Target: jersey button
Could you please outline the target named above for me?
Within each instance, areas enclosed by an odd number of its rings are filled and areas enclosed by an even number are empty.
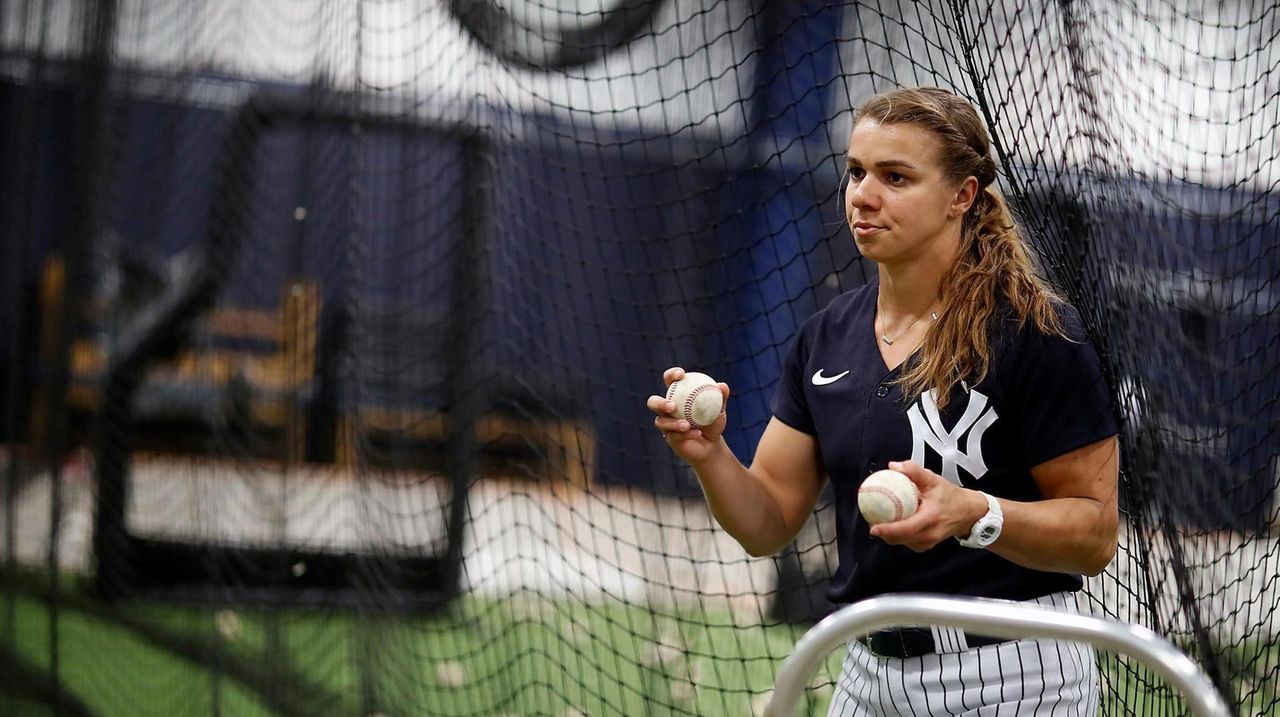
[[[883,398],[887,396],[889,392],[887,387],[883,385],[878,385],[875,391],[875,395],[878,397]]]

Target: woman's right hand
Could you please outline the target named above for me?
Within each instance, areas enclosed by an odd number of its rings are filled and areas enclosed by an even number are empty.
[[[722,412],[712,424],[700,428],[691,426],[689,422],[674,416],[675,405],[665,397],[665,390],[663,395],[653,395],[648,398],[646,407],[655,414],[654,425],[662,434],[664,441],[675,454],[690,464],[695,465],[713,455],[716,451],[727,421],[726,411]],[[663,375],[664,385],[669,388],[672,383],[683,378],[685,374],[684,368],[673,367],[666,370]],[[718,387],[724,397],[726,407],[730,393],[726,383],[717,383]]]

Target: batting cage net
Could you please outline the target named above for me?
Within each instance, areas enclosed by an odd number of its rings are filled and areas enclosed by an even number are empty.
[[[994,139],[1001,189],[1015,207],[1045,271],[1080,310],[1099,349],[1122,430],[1121,540],[1117,557],[1080,597],[1088,612],[1152,628],[1189,653],[1242,714],[1280,711],[1278,468],[1280,437],[1280,72],[1280,5],[1162,0],[842,2],[735,0],[423,0],[247,2],[17,0],[0,4],[0,264],[3,268],[3,593],[0,631],[0,713],[42,715],[740,715],[762,712],[778,665],[813,621],[833,609],[823,593],[835,563],[833,502],[828,492],[795,544],[776,556],[753,559],[712,521],[693,473],[666,449],[644,404],[673,364],[706,372],[730,385],[728,445],[747,461],[767,421],[783,358],[803,319],[875,274],[856,251],[841,209],[841,182],[853,109],[874,92],[915,84],[948,87],[974,102]],[[1100,651],[1104,715],[1176,715],[1182,700],[1151,668]],[[839,653],[807,689],[807,712],[823,713],[839,670]]]

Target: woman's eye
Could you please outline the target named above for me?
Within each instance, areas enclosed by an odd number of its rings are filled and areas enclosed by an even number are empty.
[[[865,172],[861,167],[852,167],[847,170],[850,179],[856,181],[860,180],[864,176]]]
[[[887,178],[890,183],[895,185],[904,183],[908,180],[905,176],[894,172],[892,172],[887,175]]]

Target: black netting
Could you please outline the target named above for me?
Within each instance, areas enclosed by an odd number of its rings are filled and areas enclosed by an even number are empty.
[[[853,108],[872,93],[902,85],[943,85],[973,100],[990,128],[1001,164],[1000,178],[1048,272],[1085,316],[1100,348],[1123,428],[1121,551],[1082,600],[1094,613],[1153,628],[1190,653],[1242,714],[1280,711],[1278,480],[1280,473],[1280,177],[1275,140],[1280,123],[1280,6],[1242,2],[879,2],[402,0],[269,3],[19,0],[0,4],[0,223],[4,560],[0,711],[9,714],[449,714],[746,714],[763,710],[778,665],[813,619],[833,609],[821,595],[835,558],[829,498],[793,546],[774,558],[752,559],[711,520],[693,475],[666,451],[643,404],[670,364],[705,370],[734,388],[728,442],[746,460],[764,427],[783,355],[802,320],[872,275],[845,227],[838,193]],[[1146,665],[1103,654],[1104,714],[1166,715],[1184,710],[1175,692]],[[809,711],[823,710],[838,666],[838,654],[808,689]]]

